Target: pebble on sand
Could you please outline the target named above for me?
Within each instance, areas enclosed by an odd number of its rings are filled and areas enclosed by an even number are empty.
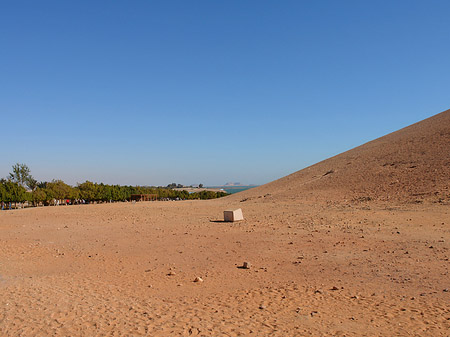
[[[251,264],[248,262],[243,262],[243,264],[242,268],[245,269],[250,269],[251,268]]]
[[[194,280],[194,282],[203,282],[203,279],[200,277],[196,277]]]

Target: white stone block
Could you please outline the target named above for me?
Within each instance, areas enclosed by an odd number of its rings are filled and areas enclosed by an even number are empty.
[[[224,221],[231,222],[237,221],[244,220],[242,209],[238,208],[240,209],[230,210],[225,210],[224,213]]]

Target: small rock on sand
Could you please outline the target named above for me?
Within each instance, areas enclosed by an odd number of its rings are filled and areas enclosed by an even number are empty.
[[[200,277],[196,277],[194,280],[194,282],[203,282],[203,279]]]

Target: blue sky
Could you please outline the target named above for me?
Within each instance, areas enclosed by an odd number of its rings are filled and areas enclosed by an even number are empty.
[[[101,1],[0,1],[0,110],[1,140],[0,177],[6,177],[16,162],[26,163],[37,180],[61,179],[71,184],[88,180],[113,184],[150,185],[166,185],[170,183],[218,185],[232,180],[252,185],[266,183],[388,133],[450,108],[450,28],[448,24],[450,1]]]

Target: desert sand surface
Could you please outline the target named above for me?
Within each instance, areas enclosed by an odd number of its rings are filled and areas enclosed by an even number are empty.
[[[0,336],[232,336],[326,336],[335,335],[358,336],[448,336],[450,329],[450,282],[449,271],[450,209],[443,205],[415,205],[391,208],[371,206],[349,207],[306,205],[294,203],[274,203],[267,200],[260,203],[238,203],[230,205],[225,201],[150,202],[96,205],[51,207],[2,212],[0,218],[1,241],[0,250]],[[243,207],[245,220],[238,223],[213,222],[220,219],[225,206]],[[245,261],[251,263],[251,269],[238,268]],[[196,277],[202,278],[204,282],[193,282]]]
[[[450,194],[450,116],[449,111],[374,141],[267,185],[223,198],[209,201],[146,202],[50,207],[0,212],[0,336],[450,336]],[[246,220],[234,223],[223,222],[223,209],[242,208]],[[240,268],[245,261],[251,264],[249,269]]]

